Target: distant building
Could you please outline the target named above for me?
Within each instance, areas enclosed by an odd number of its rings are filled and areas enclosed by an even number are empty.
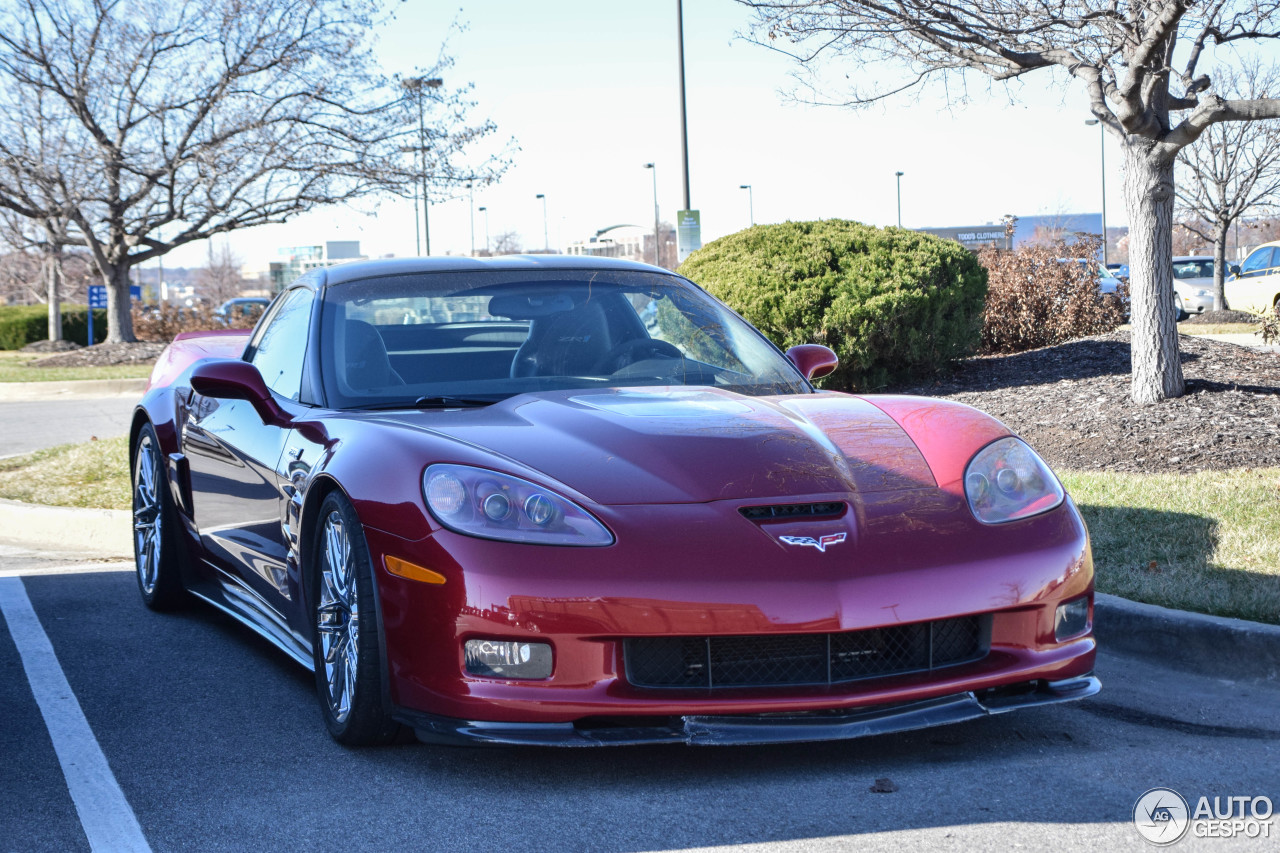
[[[596,257],[621,258],[649,263],[653,263],[654,230],[652,226],[621,224],[601,229],[588,239],[573,242],[566,249],[566,254]],[[662,242],[661,265],[673,268],[669,262],[673,260],[676,238],[675,229],[663,222],[658,235]]]
[[[975,251],[985,246],[994,246],[998,248],[1015,249],[1028,244],[1048,243],[1058,239],[1069,239],[1073,234],[1081,233],[1102,236],[1102,218],[1100,213],[1079,213],[1015,217],[1013,234],[1007,236],[1003,220],[982,225],[921,228],[916,230],[959,242],[967,248]],[[1112,246],[1127,232],[1127,228],[1108,227],[1108,238]]]
[[[274,293],[282,290],[308,271],[342,262],[366,259],[360,254],[360,241],[329,241],[322,245],[285,247],[278,250],[279,260],[270,262],[268,272],[271,289]]]

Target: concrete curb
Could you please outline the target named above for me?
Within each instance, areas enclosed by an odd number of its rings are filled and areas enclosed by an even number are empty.
[[[121,510],[90,509],[36,505],[8,500],[0,500],[0,539],[23,546],[81,552],[99,557],[131,558],[133,553],[131,513]]]
[[[129,396],[140,398],[147,385],[147,378],[120,379],[0,383],[0,402],[24,402],[48,400]]]
[[[1095,631],[1100,647],[1121,653],[1158,659],[1163,665],[1208,676],[1232,680],[1280,680],[1280,626],[1182,611],[1128,600],[1099,592],[1095,600]]]

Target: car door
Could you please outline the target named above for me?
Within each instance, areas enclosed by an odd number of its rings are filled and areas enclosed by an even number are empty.
[[[228,593],[250,591],[278,615],[293,609],[287,605],[298,593],[297,567],[289,565],[286,531],[281,527],[285,517],[287,480],[278,475],[290,429],[286,426],[265,423],[249,401],[206,397],[193,392],[191,414],[183,429],[182,439],[190,470],[194,519],[206,554],[229,583]],[[249,342],[244,358],[254,364],[283,408],[297,412],[314,297],[309,288],[295,288],[283,297]]]
[[[1228,305],[1232,309],[1261,311],[1269,309],[1271,305],[1271,296],[1278,288],[1277,284],[1280,280],[1280,270],[1276,269],[1275,248],[1269,245],[1260,248],[1251,253],[1240,268],[1240,273],[1225,283],[1224,290]]]

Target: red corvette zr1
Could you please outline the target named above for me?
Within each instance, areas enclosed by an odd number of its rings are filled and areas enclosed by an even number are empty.
[[[161,357],[132,425],[133,509],[139,586],[148,607],[173,608],[194,596],[232,615],[314,672],[323,716],[334,738],[351,745],[391,741],[410,728],[420,739],[571,746],[671,742],[709,744],[840,739],[945,723],[1096,694],[1092,563],[1086,527],[1052,472],[1029,447],[994,419],[963,405],[927,399],[820,392],[809,383],[836,366],[830,349],[803,345],[783,354],[748,324],[686,279],[642,264],[543,256],[492,260],[412,259],[353,263],[310,272],[277,297],[253,331],[181,335]]]

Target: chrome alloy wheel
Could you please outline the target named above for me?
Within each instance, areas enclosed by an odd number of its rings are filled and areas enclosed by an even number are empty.
[[[160,455],[150,435],[143,435],[138,445],[133,491],[133,521],[136,564],[141,588],[148,597],[154,595],[159,576],[163,530],[163,516],[160,490],[163,486],[161,480]]]
[[[320,599],[317,608],[317,627],[329,709],[336,723],[344,723],[350,714],[355,693],[359,656],[359,612],[356,573],[350,539],[340,512],[331,511],[325,521],[323,531],[323,562],[321,568]]]

